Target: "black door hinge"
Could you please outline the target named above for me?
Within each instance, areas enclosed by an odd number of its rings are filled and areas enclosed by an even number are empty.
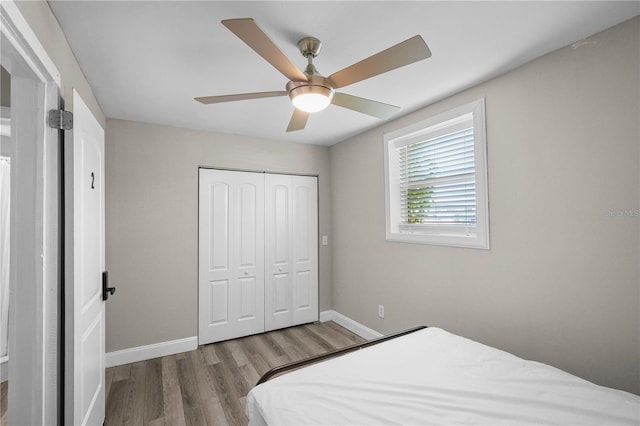
[[[73,113],[68,111],[62,110],[50,110],[48,114],[48,126],[55,129],[66,130],[71,130],[73,127]]]

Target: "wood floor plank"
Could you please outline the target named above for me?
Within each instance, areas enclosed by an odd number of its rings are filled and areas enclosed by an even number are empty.
[[[270,333],[268,333],[272,336],[273,340],[282,348],[285,349],[295,344],[290,340],[288,339],[284,333],[283,330],[277,330]]]
[[[320,338],[325,340],[333,346],[342,345],[346,346],[352,343],[348,338],[340,333],[334,331],[324,324],[320,327],[308,327],[307,331],[316,335]]]
[[[126,397],[128,414],[124,416],[124,425],[136,426],[144,423],[145,399],[146,368],[147,364],[143,362],[137,362],[131,366],[129,383],[127,388],[128,392]]]
[[[208,425],[225,426],[230,425],[225,416],[223,407],[217,398],[206,401],[203,401],[203,407],[206,420]]]
[[[330,330],[337,335],[344,337],[348,341],[347,346],[353,344],[362,342],[364,339],[352,332],[332,321],[322,323],[324,329]]]
[[[215,367],[224,367],[222,368],[218,368],[218,371],[223,371],[222,375],[218,374],[216,377],[224,380],[227,387],[233,391],[234,395],[240,395],[242,392],[242,387],[238,380],[239,370],[231,351],[231,346],[226,342],[222,342],[217,348],[217,353],[222,362]]]
[[[249,386],[249,391],[257,382],[261,376],[250,363],[246,365],[242,366],[241,365],[240,370],[245,381]]]
[[[281,346],[277,342],[273,337],[273,335],[269,333],[263,335],[261,340],[264,342],[264,346],[268,347],[268,350],[274,354],[276,358],[281,358],[279,357],[285,356],[285,352]]]
[[[260,336],[252,336],[253,338],[251,342],[252,344],[253,350],[260,354],[263,359],[268,363],[270,369],[276,366],[281,364],[278,359],[282,351],[275,351],[262,335]]]
[[[163,425],[172,426],[190,425],[243,426],[248,422],[245,411],[246,396],[260,376],[275,366],[363,341],[360,337],[334,323],[319,323],[279,330],[268,333],[202,346],[193,351],[111,368],[106,370],[106,426],[134,425],[157,426]]]
[[[251,361],[251,365],[255,368],[259,375],[261,375],[265,373],[271,369],[270,365],[264,358],[260,352],[256,350],[255,346],[252,345],[251,342],[248,341],[243,343],[247,351],[247,355]]]
[[[156,358],[147,361],[145,388],[145,407],[144,422],[150,424],[158,419],[162,419],[162,423],[164,423],[164,408],[163,393],[158,391],[163,388],[162,381],[162,362],[161,358]]]
[[[226,347],[229,349],[235,361],[237,366],[248,365],[249,361],[245,352],[238,341],[239,340],[233,340],[225,342]]]
[[[289,357],[292,361],[296,361],[304,359],[305,358],[309,356],[305,353],[299,348],[295,346],[291,346],[286,348],[286,350]]]
[[[306,338],[304,331],[300,331],[297,327],[285,329],[285,334],[293,341],[295,342],[295,346],[301,350],[306,356],[310,356],[321,353],[326,352],[320,347],[314,344],[314,342]]]
[[[176,358],[176,363],[183,404],[185,409],[197,407],[199,406],[200,394],[190,358],[187,355],[185,358]]]
[[[185,407],[185,420],[187,426],[206,426],[207,422],[202,408],[199,403],[197,406]]]
[[[111,384],[112,384],[115,373],[116,367],[113,367],[105,369],[105,396],[107,399],[110,392]]]
[[[115,369],[113,381],[117,381],[126,380],[130,377],[130,372],[131,364],[124,364],[126,365],[122,365],[115,367]]]
[[[215,364],[220,362],[220,361],[215,351],[214,345],[206,345],[201,347],[207,365]]]
[[[216,398],[215,390],[209,371],[206,367],[208,365],[202,348],[197,348],[199,349],[190,352],[189,355],[199,392],[199,397],[200,401],[209,400]]]
[[[326,352],[331,351],[335,346],[317,334],[313,332],[313,328],[307,325],[303,325],[301,329],[298,330],[301,332],[303,328],[306,333],[307,331],[307,335],[314,343],[314,344],[321,348],[321,351]]]
[[[230,370],[222,366],[222,362],[208,367],[212,370],[213,375],[216,379],[214,382],[215,387],[218,394],[219,400],[222,405],[224,414],[228,422],[233,425],[241,425],[246,423],[243,413],[242,407],[240,407],[238,401],[239,395],[231,375]]]
[[[165,421],[164,417],[161,417],[148,422],[144,422],[144,426],[165,426]]]
[[[176,356],[172,356],[162,357],[163,385],[163,397],[165,424],[169,425],[182,426],[186,425],[184,409],[182,398],[182,393],[178,376],[177,367],[177,361]]]
[[[3,381],[5,382],[0,383],[0,426],[6,426],[8,423],[8,380]]]
[[[125,401],[128,384],[128,381],[124,380],[119,380],[112,383],[108,397],[106,401],[105,411],[106,415],[104,424],[107,426],[115,426],[124,425],[124,416],[128,414],[128,410],[125,405]]]

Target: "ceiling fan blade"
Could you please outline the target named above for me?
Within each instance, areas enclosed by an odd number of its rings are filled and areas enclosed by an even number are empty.
[[[283,74],[290,80],[295,81],[307,81],[306,77],[284,54],[255,23],[252,18],[241,18],[237,19],[231,19],[220,21],[226,27],[268,62]]]
[[[335,88],[340,88],[404,66],[427,58],[431,56],[431,52],[421,36],[417,35],[411,38],[367,58],[357,63],[338,71],[327,78],[333,83]]]
[[[226,102],[261,98],[283,96],[288,95],[288,92],[284,91],[271,91],[269,92],[261,92],[238,94],[216,96],[198,97],[194,98],[195,100],[204,104],[208,104]]]
[[[355,96],[342,93],[335,93],[332,100],[332,104],[346,108],[382,119],[388,119],[401,108],[397,106],[383,103]]]
[[[306,125],[310,113],[302,111],[298,109],[295,109],[290,121],[288,127],[286,131],[288,132],[300,130],[304,129]]]

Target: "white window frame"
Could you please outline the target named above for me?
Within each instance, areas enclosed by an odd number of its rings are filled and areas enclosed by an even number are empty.
[[[489,212],[488,199],[486,134],[484,97],[411,125],[385,134],[384,139],[385,197],[386,240],[390,241],[484,249],[490,249],[489,228]],[[426,135],[433,137],[445,127],[450,127],[459,117],[472,114],[474,134],[475,179],[476,191],[476,223],[475,232],[467,233],[464,226],[460,227],[449,225],[423,225],[413,226],[401,223],[400,200],[400,167],[397,152],[398,148],[419,139],[424,139]]]

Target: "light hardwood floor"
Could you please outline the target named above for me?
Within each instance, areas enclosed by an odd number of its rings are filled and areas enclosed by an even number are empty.
[[[360,337],[332,322],[305,325],[203,346],[193,351],[106,369],[106,414],[105,425],[171,425],[246,425],[248,421],[244,409],[246,396],[262,374],[275,366],[363,341]]]

